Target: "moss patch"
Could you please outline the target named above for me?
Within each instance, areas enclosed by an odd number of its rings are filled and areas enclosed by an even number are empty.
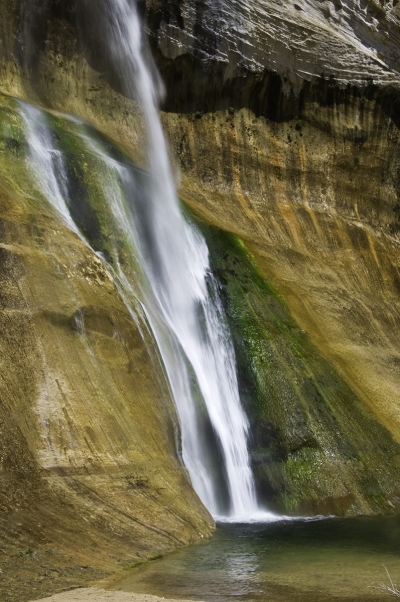
[[[251,424],[249,444],[259,497],[269,508],[291,514],[346,514],[390,512],[395,508],[400,481],[396,465],[400,447],[333,367],[317,350],[291,316],[284,299],[278,294],[273,285],[261,275],[253,258],[236,235],[199,223],[209,245],[211,266],[224,305],[236,352],[241,397]]]

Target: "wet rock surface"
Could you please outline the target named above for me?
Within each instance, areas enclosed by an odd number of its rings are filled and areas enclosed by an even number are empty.
[[[2,600],[21,601],[101,577],[112,571],[202,539],[212,532],[213,522],[193,491],[178,457],[174,433],[176,419],[162,374],[154,377],[155,366],[159,366],[155,344],[144,322],[141,330],[128,311],[115,285],[112,274],[88,245],[65,225],[63,219],[44,199],[23,152],[17,155],[5,145],[0,152],[1,185],[0,190],[1,237],[0,246],[1,318],[0,451],[0,504],[1,526],[0,596]],[[0,102],[0,130],[4,139],[10,134],[24,146],[24,129],[17,103],[3,96]]]
[[[398,469],[400,446],[347,384],[341,375],[321,354],[291,316],[284,299],[262,275],[241,241],[229,234],[203,225],[211,255],[211,266],[219,284],[219,289],[231,330],[237,358],[240,395],[250,422],[249,448],[260,503],[282,515],[306,516],[323,515],[349,516],[358,514],[391,513],[399,507],[398,491],[400,484]]]
[[[252,444],[253,460],[265,496],[273,495],[277,508],[304,513],[390,512],[398,506],[397,470],[400,435],[399,395],[400,377],[399,117],[399,33],[398,4],[372,1],[264,3],[150,2],[140,4],[148,25],[150,44],[167,89],[163,122],[181,179],[180,196],[205,222],[238,235],[286,308],[284,318],[275,296],[263,291],[249,295],[261,351],[253,350],[257,359],[268,356],[274,378],[265,368],[260,382],[250,383],[245,361],[239,369],[255,433]],[[20,169],[10,176],[16,160],[24,158],[25,144],[17,125],[2,117],[6,126],[0,138],[3,178],[1,235],[2,239],[1,298],[4,354],[5,396],[13,405],[2,405],[4,470],[1,477],[6,484],[3,506],[8,525],[13,523],[17,503],[21,503],[21,529],[28,534],[34,516],[38,526],[32,535],[11,536],[8,558],[32,547],[42,533],[46,544],[52,536],[78,572],[80,552],[95,572],[115,569],[115,559],[136,563],[132,548],[145,556],[181,544],[148,538],[147,530],[131,532],[132,524],[123,512],[137,504],[144,516],[151,512],[156,525],[165,518],[174,534],[185,532],[184,542],[191,542],[192,530],[171,518],[188,485],[165,440],[165,429],[156,416],[160,410],[152,367],[112,286],[96,261],[69,232],[22,194],[26,182]],[[144,164],[144,128],[135,103],[121,94],[118,70],[112,69],[100,43],[92,54],[90,39],[80,40],[79,16],[75,2],[54,2],[38,13],[36,3],[1,0],[1,91],[82,116],[118,143],[138,164]],[[75,210],[97,249],[106,252],[102,230],[87,201]],[[125,409],[137,441],[137,455],[110,468],[108,457],[110,446],[129,448]],[[197,507],[194,523],[209,532],[209,521],[192,498],[181,514],[192,524],[193,507]],[[96,409],[100,398],[109,437],[104,437],[96,412],[87,426],[87,394]],[[133,387],[146,411],[126,411],[126,391]],[[94,368],[86,357],[82,343],[82,319],[96,357]],[[273,314],[290,326],[263,337]],[[160,461],[175,485],[170,497],[160,482]],[[143,450],[140,417],[145,431],[157,432],[156,442]],[[220,276],[223,288],[233,279],[237,266],[225,266]],[[34,23],[34,35],[20,26],[25,9]],[[71,531],[71,538],[54,535],[58,515],[67,520],[59,532]],[[41,421],[30,406],[43,390]],[[45,502],[53,514],[46,531],[41,518]],[[71,410],[63,401],[66,393],[82,405]],[[338,413],[344,422],[338,431],[328,422]],[[112,398],[122,404],[120,417],[107,401]],[[20,57],[29,44],[34,51],[28,63]],[[129,342],[127,349],[112,335],[117,331]],[[297,353],[306,346],[310,352],[306,364]],[[21,580],[15,599],[26,600]],[[80,170],[71,147],[71,169]],[[341,458],[337,463],[328,459],[329,451]],[[379,441],[379,453],[372,454],[374,440]],[[118,510],[105,506],[118,498]],[[99,494],[105,505],[98,517]],[[302,496],[301,483],[306,482],[307,495]],[[116,512],[122,521],[114,530]]]

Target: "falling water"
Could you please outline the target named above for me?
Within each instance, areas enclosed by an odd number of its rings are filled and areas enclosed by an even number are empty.
[[[140,264],[148,283],[142,290],[143,303],[159,347],[179,416],[182,440],[182,459],[188,470],[194,488],[205,505],[215,517],[237,520],[267,519],[269,515],[258,508],[247,448],[248,422],[240,403],[236,373],[235,356],[223,310],[209,264],[208,249],[203,237],[195,225],[184,219],[180,209],[169,163],[167,149],[157,109],[160,92],[159,82],[154,80],[146,58],[140,24],[135,5],[127,0],[107,0],[101,4],[100,19],[106,33],[113,60],[125,75],[126,91],[138,101],[147,127],[148,137],[148,168],[151,176],[139,186],[133,170],[110,156],[100,143],[87,133],[83,135],[89,148],[103,163],[104,195],[120,228],[129,239],[133,255]],[[23,104],[21,112],[27,125],[30,159],[43,193],[63,217],[69,227],[77,231],[65,201],[69,191],[62,155],[44,122],[43,112]],[[119,265],[117,253],[114,258],[119,270],[119,279],[126,291],[129,287],[129,278]],[[90,5],[94,0],[85,0]]]
[[[79,231],[70,215],[66,204],[66,200],[68,192],[68,178],[64,167],[64,163],[62,153],[54,145],[52,133],[46,122],[46,114],[38,108],[25,102],[20,101],[21,114],[27,126],[27,135],[30,152],[29,162],[31,171],[32,171],[44,197],[50,201],[62,218],[68,227],[79,234]]]

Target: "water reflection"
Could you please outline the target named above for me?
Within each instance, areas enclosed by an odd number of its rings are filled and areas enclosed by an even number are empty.
[[[266,600],[272,602],[349,601],[388,600],[388,595],[368,587],[387,578],[382,565],[386,565],[395,581],[400,578],[400,517],[363,517],[351,519],[329,519],[312,522],[303,521],[245,525],[222,524],[209,542],[180,551],[126,573],[112,588],[141,593],[147,593],[169,598],[225,602],[239,601],[258,602]]]

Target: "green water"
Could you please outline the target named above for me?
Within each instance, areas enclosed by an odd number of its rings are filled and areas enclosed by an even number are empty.
[[[368,587],[375,585],[377,581],[389,582],[382,564],[388,568],[394,581],[398,578],[400,583],[400,517],[367,517],[340,519],[336,518],[312,521],[286,521],[260,525],[219,525],[215,535],[210,541],[175,553],[126,572],[113,589],[157,595],[161,597],[219,602],[245,601],[296,602],[355,600],[390,600],[389,595]]]

